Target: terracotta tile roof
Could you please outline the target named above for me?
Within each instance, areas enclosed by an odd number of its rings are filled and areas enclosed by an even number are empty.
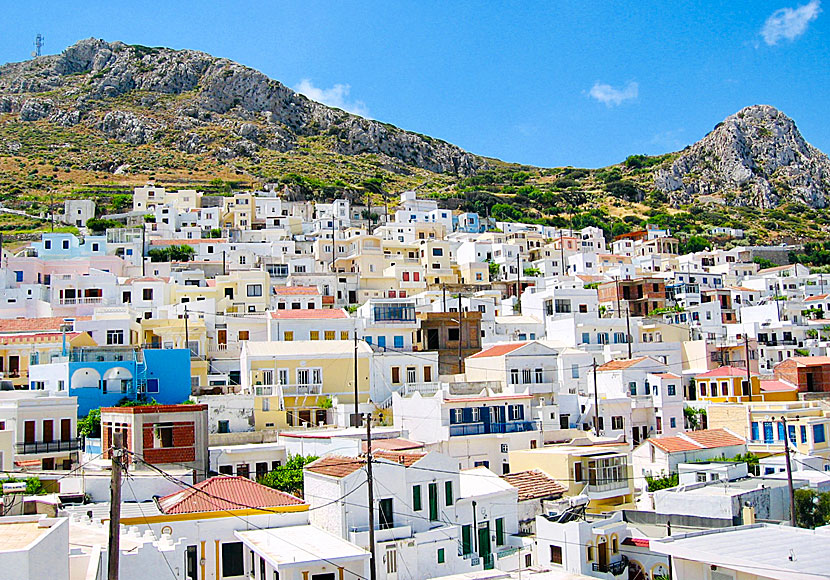
[[[795,361],[798,365],[803,366],[809,366],[826,365],[830,364],[830,357],[826,356],[815,356],[807,357],[791,357],[790,361],[791,360]]]
[[[273,289],[273,295],[319,295],[319,290],[313,286],[275,286]]]
[[[627,369],[649,358],[644,356],[636,358],[628,359],[613,360],[603,364],[596,369],[599,371],[610,371]]]
[[[278,319],[282,320],[291,319],[345,319],[349,318],[348,314],[342,309],[295,309],[287,310],[277,310],[270,313],[272,319]]]
[[[424,444],[422,443],[402,438],[389,438],[387,439],[373,439],[372,445],[373,453],[380,451],[409,451],[417,449],[423,449]],[[364,440],[362,447],[363,452],[367,452],[367,445]]]
[[[366,461],[360,458],[339,456],[325,456],[305,466],[305,469],[314,473],[331,477],[342,478],[347,476],[362,468]]]
[[[381,450],[376,452],[373,450],[372,456],[375,458],[380,458],[398,463],[408,468],[428,454],[425,452],[420,452],[406,451],[408,452],[385,451]]]
[[[669,380],[674,379],[678,379],[682,378],[678,375],[673,373],[658,373],[655,375],[662,379],[667,379]]]
[[[738,291],[747,292],[760,292],[760,290],[739,286],[729,286],[731,287],[727,287],[727,289]]]
[[[264,486],[249,479],[237,476],[218,476],[203,481],[189,488],[158,499],[159,508],[166,514],[178,514],[259,508],[273,508],[287,506],[304,505],[303,501],[287,493]]]
[[[638,538],[628,537],[623,540],[621,544],[648,548],[650,545],[650,540],[645,538]]]
[[[705,449],[713,449],[744,444],[746,441],[725,429],[707,429],[709,430],[691,431],[676,436],[652,438],[648,439],[650,443],[668,453],[691,451]]]
[[[829,296],[826,294],[819,294],[821,295],[812,296],[805,299],[805,303],[807,301],[812,301],[823,300],[827,298]]]
[[[45,317],[41,318],[26,318],[4,319],[0,320],[0,332],[4,333],[23,332],[52,331],[59,331],[62,324],[64,323],[65,317]],[[91,320],[91,316],[77,316],[72,318],[76,321],[86,321]]]
[[[535,499],[557,499],[565,493],[566,489],[552,478],[542,471],[537,469],[513,473],[502,476],[505,481],[518,489],[518,501],[524,501]]]
[[[781,392],[794,391],[798,389],[798,387],[779,380],[760,380],[760,390],[763,392]]]
[[[723,366],[694,376],[697,378],[711,378],[734,377],[746,377],[746,369],[730,366]]]
[[[502,356],[518,349],[529,343],[526,342],[518,342],[494,346],[470,356],[469,358],[481,358]]]

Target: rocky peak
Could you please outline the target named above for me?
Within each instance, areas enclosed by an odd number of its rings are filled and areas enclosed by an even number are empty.
[[[255,70],[226,59],[217,58],[198,51],[147,47],[87,38],[60,53],[0,67],[0,113],[17,113],[21,121],[47,120],[63,126],[83,124],[118,141],[135,144],[149,143],[164,140],[189,153],[210,153],[223,160],[242,155],[254,158],[260,147],[285,152],[296,148],[298,136],[331,136],[332,150],[343,155],[374,154],[435,172],[468,175],[487,165],[484,160],[448,143],[406,131],[314,102]],[[180,98],[164,100],[174,94]]]
[[[771,207],[787,199],[800,200],[813,207],[825,207],[830,193],[830,161],[826,155],[805,141],[792,119],[770,105],[753,105],[729,116],[700,141],[685,149],[669,167],[658,170],[655,174],[655,186],[670,195],[674,203],[690,203],[697,195],[710,195],[719,197],[730,203]]]

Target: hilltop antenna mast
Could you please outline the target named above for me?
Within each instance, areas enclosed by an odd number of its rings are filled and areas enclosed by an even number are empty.
[[[36,36],[34,43],[35,49],[32,53],[32,57],[40,57],[42,52],[41,50],[44,44],[45,39],[42,34],[38,33]]]

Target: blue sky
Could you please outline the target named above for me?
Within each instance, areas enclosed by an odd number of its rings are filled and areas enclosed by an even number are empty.
[[[701,138],[719,121],[747,105],[761,103],[774,105],[795,119],[808,141],[830,153],[830,41],[830,13],[823,13],[820,0],[627,2],[597,1],[494,2],[438,1],[240,2],[202,3],[185,0],[129,2],[14,2],[0,1],[0,63],[27,59],[38,31],[46,37],[45,53],[56,53],[80,39],[91,36],[145,45],[195,49],[239,61],[311,96],[395,125],[447,140],[478,154],[542,166],[605,166],[636,153],[656,154],[676,150]]]

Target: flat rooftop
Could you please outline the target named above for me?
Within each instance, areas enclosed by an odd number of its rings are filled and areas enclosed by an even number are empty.
[[[4,552],[21,550],[25,549],[32,544],[49,531],[51,525],[42,525],[37,521],[29,522],[0,522],[0,537],[2,537],[2,542],[0,542],[0,551]]]
[[[328,561],[366,559],[370,556],[369,552],[328,532],[310,525],[294,526],[246,531],[236,531],[235,535],[250,548],[278,569],[315,562],[322,560]]]

